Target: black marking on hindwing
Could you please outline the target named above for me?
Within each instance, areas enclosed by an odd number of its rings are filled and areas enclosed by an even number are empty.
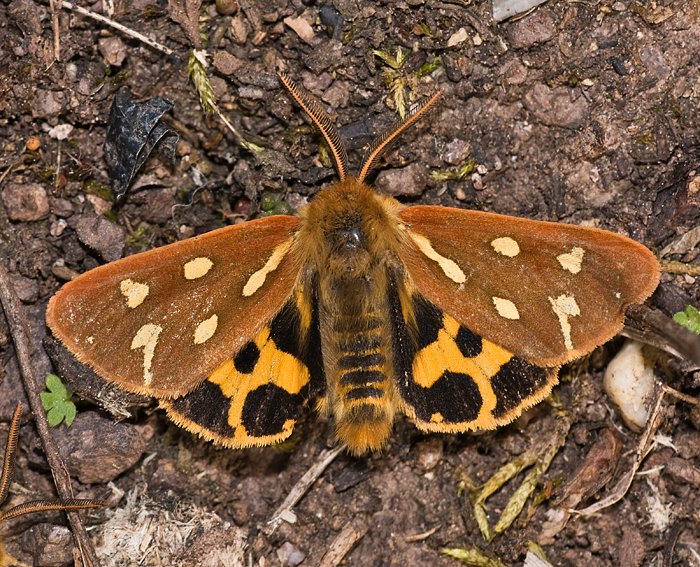
[[[290,419],[296,420],[299,413],[305,397],[303,393],[297,394],[292,394],[273,384],[265,384],[250,392],[246,396],[241,415],[241,423],[245,428],[247,435],[254,437],[261,437],[279,434],[283,429],[285,422]]]
[[[414,294],[411,299],[417,329],[412,332],[404,319],[395,277],[390,279],[389,292],[390,318],[392,327],[393,347],[398,390],[402,398],[415,411],[415,419],[428,423],[434,415],[441,414],[443,423],[459,423],[475,420],[480,410],[483,401],[477,385],[468,375],[447,371],[428,389],[416,383],[413,376],[413,361],[417,353],[437,340],[439,331],[443,328],[443,312],[420,294]],[[475,344],[473,339],[464,344]]]
[[[444,423],[456,423],[473,421],[477,418],[483,403],[483,399],[475,382],[466,374],[449,371],[445,371],[439,379],[429,388],[424,388],[414,382],[407,393],[408,399],[421,400],[414,407],[416,414],[416,418],[422,421],[429,422],[434,414],[441,414]]]
[[[189,421],[221,438],[232,438],[235,429],[228,423],[228,417],[230,401],[223,393],[220,387],[214,383],[206,380],[194,390],[179,398],[169,402],[170,410],[181,416]]]
[[[419,350],[427,346],[437,340],[438,333],[442,327],[443,312],[436,306],[420,294],[414,293],[411,299],[416,326],[418,332],[416,338],[417,342],[415,346]],[[406,324],[401,313],[399,305],[399,318],[396,322],[405,326]],[[397,300],[399,299],[398,293],[392,294],[390,290],[390,295],[395,295]]]
[[[274,317],[269,323],[270,337],[281,351],[286,352],[304,360],[301,342],[300,316],[299,310],[293,297],[284,306]]]
[[[254,342],[250,341],[234,356],[234,366],[237,371],[243,374],[250,374],[254,369],[258,361],[260,354],[260,350]]]
[[[472,358],[478,356],[482,351],[483,342],[481,337],[470,330],[463,326],[460,326],[459,330],[455,338],[455,343],[458,347],[460,351],[465,358]]]
[[[514,357],[504,364],[491,380],[491,384],[497,399],[497,406],[491,411],[495,418],[499,418],[511,411],[536,392],[546,387],[553,370],[535,366],[520,358]]]

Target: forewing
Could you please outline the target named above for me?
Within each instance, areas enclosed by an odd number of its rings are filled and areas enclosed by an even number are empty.
[[[274,216],[220,229],[186,240],[122,259],[87,272],[65,285],[50,301],[47,310],[47,322],[52,331],[79,360],[88,364],[101,376],[129,391],[165,398],[177,397],[193,389],[252,338],[285,304],[296,284],[300,268],[298,256],[292,244],[300,220],[291,216]]]
[[[622,326],[626,305],[644,302],[658,284],[659,266],[653,254],[642,245],[626,237],[598,229],[530,220],[488,213],[433,206],[416,206],[403,209],[398,215],[406,226],[408,237],[400,254],[413,284],[428,300],[447,312],[466,328],[535,365],[554,367],[581,356],[614,336]]]

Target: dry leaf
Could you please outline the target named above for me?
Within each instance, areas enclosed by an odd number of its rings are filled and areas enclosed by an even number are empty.
[[[201,39],[199,29],[199,16],[202,0],[168,0],[168,5],[171,13],[170,17],[181,26],[195,49],[201,49]]]

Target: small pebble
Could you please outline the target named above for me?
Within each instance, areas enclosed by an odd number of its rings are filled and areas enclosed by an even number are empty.
[[[38,150],[40,148],[41,144],[41,138],[38,136],[30,136],[27,141],[26,145],[26,149],[33,152]]]
[[[306,557],[304,553],[291,543],[286,540],[277,550],[277,554],[278,558],[283,565],[290,567],[295,567],[303,562]]]
[[[644,357],[641,343],[628,341],[608,365],[604,375],[604,389],[608,395],[618,408],[626,424],[634,431],[641,431],[646,425],[649,414],[649,404],[653,394],[655,378],[652,365],[648,364]]]
[[[0,193],[0,197],[10,220],[26,222],[36,221],[46,217],[49,213],[49,203],[47,193],[43,186],[33,183],[22,184],[18,183],[8,183]]]
[[[238,10],[239,6],[237,0],[216,0],[215,3],[216,9],[219,14],[226,16],[235,14]]]
[[[426,168],[421,164],[415,163],[400,169],[391,169],[380,172],[376,180],[376,186],[383,194],[395,196],[398,195],[419,196],[424,192],[427,181],[427,173]]]

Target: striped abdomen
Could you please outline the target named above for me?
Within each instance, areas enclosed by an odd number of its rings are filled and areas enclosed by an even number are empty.
[[[381,400],[386,394],[387,381],[385,364],[384,343],[380,318],[374,314],[367,314],[360,317],[344,316],[337,319],[335,323],[335,338],[337,358],[336,378],[338,385],[338,393],[347,407],[365,403],[377,403],[373,400]]]
[[[333,351],[327,368],[329,402],[336,419],[338,437],[347,444],[351,452],[360,453],[381,448],[390,434],[394,418],[394,385],[390,377],[392,370],[386,319],[377,310],[360,313],[354,310],[352,314],[336,313],[331,324],[325,352]]]

